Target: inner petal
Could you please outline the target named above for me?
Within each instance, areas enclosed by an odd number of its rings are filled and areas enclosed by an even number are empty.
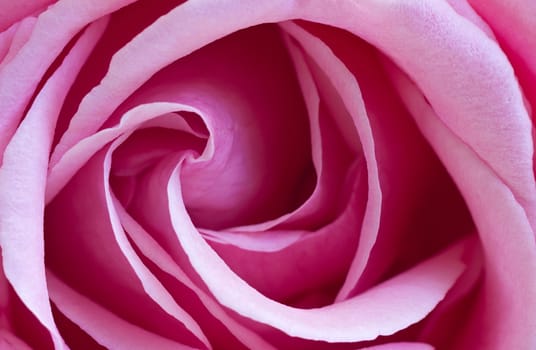
[[[105,126],[115,123],[121,112],[143,101],[170,101],[183,103],[201,111],[201,117],[210,135],[203,157],[193,158],[184,163],[180,177],[186,207],[196,227],[216,229],[257,223],[276,218],[299,207],[311,193],[316,181],[316,176],[311,157],[310,131],[307,113],[296,77],[278,28],[272,25],[263,25],[238,32],[215,42],[179,60],[158,73],[123,105]]]

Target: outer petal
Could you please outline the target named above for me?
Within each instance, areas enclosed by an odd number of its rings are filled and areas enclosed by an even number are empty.
[[[532,223],[536,228],[536,190],[532,168],[533,142],[531,133],[532,127],[513,69],[499,46],[474,24],[458,14],[446,2],[413,0],[399,1],[385,1],[369,0],[360,2],[344,1],[304,1],[297,11],[296,16],[346,29],[377,46],[396,62],[416,82],[432,105],[438,116],[461,140],[469,145],[512,190],[516,198],[526,209]]]
[[[536,270],[536,253],[533,232],[524,209],[516,200],[510,188],[463,142],[455,135],[436,117],[435,112],[427,103],[415,85],[397,69],[393,68],[392,77],[404,101],[414,116],[419,126],[449,170],[462,192],[472,212],[484,249],[486,274],[483,293],[473,314],[472,325],[467,328],[458,349],[532,349],[536,347],[536,338],[533,333],[536,328],[536,316],[532,310],[536,310],[536,280],[533,275]]]
[[[493,29],[503,47],[513,64],[521,84],[532,106],[533,110],[536,108],[536,61],[535,57],[536,49],[536,2],[529,0],[512,0],[508,1],[492,0],[488,1],[478,0],[468,0],[473,6],[480,13]]]
[[[5,148],[16,129],[18,124],[23,117],[24,110],[44,74],[56,57],[64,50],[68,43],[83,27],[117,9],[130,3],[135,0],[116,0],[112,1],[104,0],[90,1],[60,0],[40,15],[29,40],[10,63],[4,67],[0,75],[0,109],[2,113],[0,120],[0,154],[4,153]]]
[[[158,19],[155,23],[142,32],[114,55],[107,73],[99,85],[92,90],[83,100],[69,127],[52,155],[51,161],[54,165],[67,150],[78,141],[96,131],[122,102],[154,74],[164,67],[215,40],[241,29],[262,23],[285,20],[291,13],[292,2],[281,0],[260,3],[252,0],[238,2],[230,0],[199,0],[187,2]]]
[[[49,152],[54,130],[55,120],[63,100],[77,72],[104,29],[106,21],[101,21],[90,27],[70,53],[58,71],[52,76],[36,99],[27,116],[8,146],[4,155],[4,163],[0,171],[0,187],[2,191],[0,198],[0,243],[2,250],[5,274],[20,298],[50,332],[56,348],[62,348],[63,343],[52,318],[44,274],[43,222],[44,194]]]

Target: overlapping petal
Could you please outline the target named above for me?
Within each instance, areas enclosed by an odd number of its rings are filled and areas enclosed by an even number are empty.
[[[3,189],[0,201],[2,209],[0,218],[2,255],[5,273],[7,278],[21,299],[50,332],[56,348],[62,348],[63,343],[52,318],[44,272],[43,221],[44,196],[49,152],[54,130],[55,120],[67,91],[81,65],[102,33],[106,22],[101,20],[89,28],[68,56],[56,74],[52,76],[34,102],[26,117],[19,127],[3,155],[4,162],[0,171],[0,185]]]
[[[20,2],[0,16],[0,90],[0,149],[3,161],[0,170],[0,243],[5,274],[14,291],[59,349],[79,342],[113,348],[262,348],[365,346],[371,349],[428,349],[442,342],[442,326],[458,333],[447,341],[449,347],[499,349],[533,347],[535,319],[527,310],[536,309],[535,251],[536,203],[531,115],[535,88],[531,37],[518,35],[519,31],[533,32],[532,6],[522,1],[487,6],[477,0],[425,1],[229,1],[199,0],[162,2],[144,17],[149,1],[92,1],[61,0],[47,8],[48,1]],[[8,328],[0,330],[0,342],[20,343]],[[121,27],[130,15],[141,21]]]

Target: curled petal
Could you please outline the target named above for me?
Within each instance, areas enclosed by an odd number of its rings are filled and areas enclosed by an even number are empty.
[[[315,340],[323,340],[332,342],[369,340],[381,335],[391,334],[420,320],[433,309],[464,270],[464,265],[460,260],[466,244],[460,243],[443,253],[396,277],[379,285],[356,297],[323,308],[308,310],[292,308],[275,302],[261,295],[232,272],[229,268],[202,238],[189,219],[181,200],[180,183],[174,180],[180,167],[178,165],[171,175],[167,190],[171,220],[179,241],[193,267],[220,303],[251,319],[277,328],[292,336]],[[377,312],[382,308],[387,308],[389,312]]]
[[[47,278],[49,285],[51,297],[61,312],[74,322],[100,344],[110,349],[139,349],[139,350],[151,348],[158,349],[176,349],[185,350],[194,348],[182,344],[163,337],[131,324],[115,315],[101,306],[73,290],[52,273],[48,271]]]
[[[480,236],[485,257],[484,267],[486,274],[482,295],[473,314],[471,326],[466,329],[463,345],[458,345],[460,349],[486,348],[493,349],[518,348],[530,348],[536,346],[533,331],[536,326],[536,318],[525,310],[536,308],[536,281],[533,277],[536,266],[536,254],[534,248],[534,234],[524,208],[517,201],[510,187],[505,184],[474,151],[463,142],[442,123],[416,86],[399,70],[391,66],[391,76],[402,98],[414,116],[418,125],[448,169],[461,190],[471,211]]]
[[[61,66],[49,80],[35,100],[26,117],[11,140],[4,154],[4,162],[0,171],[0,186],[3,190],[0,200],[0,242],[5,274],[16,292],[29,309],[50,332],[56,348],[63,348],[63,343],[54,323],[49,303],[44,270],[43,214],[44,206],[44,195],[49,153],[55,125],[55,120],[62,102],[80,67],[102,33],[105,26],[105,21],[96,23],[89,28],[77,43]]]

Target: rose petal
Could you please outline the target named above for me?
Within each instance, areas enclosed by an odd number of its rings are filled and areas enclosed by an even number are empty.
[[[127,322],[72,289],[51,272],[47,272],[47,279],[51,296],[52,299],[61,312],[73,321],[99,343],[110,349],[148,349],[152,348],[157,349],[195,349],[190,347],[163,337]]]
[[[346,206],[335,220],[316,230],[310,232],[297,230],[288,232],[276,230],[258,232],[256,238],[252,232],[246,237],[254,242],[250,242],[244,236],[238,244],[229,244],[228,240],[222,243],[209,239],[208,243],[233,271],[255,289],[266,296],[277,301],[305,308],[316,307],[332,303],[339,287],[344,280],[356,249],[365,205],[363,198],[366,193],[366,177],[354,168],[349,174],[354,175],[353,183],[343,189],[351,195]],[[280,240],[286,239],[292,242],[273,242],[267,241],[277,235],[284,235]],[[233,239],[237,241],[236,233],[226,233],[233,235]],[[279,243],[278,249],[268,249]],[[247,250],[243,247],[248,243]]]
[[[94,155],[50,204],[46,207],[45,228],[47,267],[66,283],[105,307],[120,317],[144,329],[192,346],[208,347],[209,342],[196,322],[184,309],[180,307],[169,293],[141,261],[126,238],[114,209],[109,189],[108,180],[111,163],[111,153],[128,135],[128,133]],[[65,235],[67,227],[69,234]],[[82,274],[84,279],[78,278]]]
[[[466,327],[467,320],[472,311],[470,306],[475,301],[480,283],[484,274],[484,260],[479,242],[475,239],[473,243],[479,247],[472,249],[468,249],[464,257],[467,267],[463,274],[462,274],[443,300],[426,319],[416,339],[422,341],[439,346],[449,348],[455,348],[456,338],[453,334],[457,334]]]
[[[0,120],[0,154],[4,154],[4,150],[23,116],[24,111],[40,80],[53,61],[67,45],[70,40],[86,25],[135,0],[98,0],[87,3],[74,0],[60,0],[40,15],[30,38],[14,59],[2,69],[0,80],[0,109],[4,115]],[[31,4],[25,0],[24,4]]]
[[[451,7],[460,15],[464,17],[470,21],[483,31],[490,38],[495,40],[495,36],[488,23],[482,19],[476,11],[471,7],[470,0],[447,0]]]
[[[49,305],[44,272],[43,221],[44,193],[49,151],[53,136],[55,120],[62,102],[80,67],[102,33],[106,22],[100,21],[89,27],[66,58],[62,65],[49,80],[41,92],[36,98],[30,110],[6,149],[4,156],[4,162],[0,171],[0,186],[3,190],[0,199],[0,236],[5,274],[16,292],[28,308],[50,332],[56,348],[63,348],[63,343],[54,323]]]
[[[154,74],[167,65],[215,40],[242,29],[257,24],[287,19],[293,3],[283,0],[259,3],[254,1],[242,2],[212,0],[208,1],[191,1],[177,7],[143,31],[114,55],[107,73],[103,80],[83,100],[68,129],[61,139],[52,156],[51,161],[53,166],[68,149],[81,139],[95,132],[122,102]],[[153,52],[146,56],[145,52]]]
[[[532,348],[536,346],[536,340],[533,335],[536,328],[536,317],[526,310],[536,309],[536,281],[533,277],[536,266],[536,254],[534,250],[534,234],[523,207],[517,201],[512,191],[482,159],[443,124],[417,87],[406,76],[393,66],[389,65],[392,78],[402,98],[412,113],[418,125],[448,169],[461,190],[473,215],[481,240],[486,259],[485,268],[486,274],[482,294],[475,308],[470,326],[465,328],[458,348],[463,349],[485,348],[490,349],[501,349]],[[506,128],[505,133],[511,131]]]
[[[13,39],[13,38],[16,33],[19,23],[15,23],[7,29],[1,32],[0,33],[0,64],[2,63],[5,56],[10,49],[11,43]]]
[[[536,108],[536,63],[534,59],[534,54],[536,50],[536,4],[532,1],[521,0],[503,1],[491,1],[469,0],[472,6],[480,13],[495,32],[505,52],[514,66],[524,92],[527,96],[531,104],[532,108]]]
[[[201,237],[189,219],[181,200],[180,183],[175,180],[180,167],[176,167],[171,175],[167,190],[171,220],[179,241],[188,257],[189,261],[219,302],[244,316],[279,329],[290,335],[307,339],[344,342],[375,339],[378,335],[391,334],[421,319],[435,307],[465,268],[459,260],[464,244],[458,245],[444,253],[354,298],[322,308],[309,310],[294,309],[277,303],[264,297],[233,273],[229,268]]]
[[[47,205],[67,183],[78,170],[98,151],[108,143],[123,134],[131,132],[137,127],[151,120],[171,112],[184,111],[198,113],[198,111],[188,106],[177,103],[154,103],[142,104],[126,112],[118,125],[100,131],[79,142],[67,152],[57,164],[51,167],[47,181],[46,196],[46,201]],[[191,131],[184,123],[183,126],[187,131]],[[181,119],[178,115],[175,119]]]
[[[223,307],[215,301],[213,297],[195,284],[166,251],[131,217],[117,200],[115,200],[115,205],[122,223],[129,236],[144,255],[148,257],[158,268],[170,275],[195,293],[204,307],[236,337],[240,341],[249,348],[254,349],[274,349],[266,341],[253,331],[239,323],[227,313]]]
[[[0,32],[4,30],[16,22],[34,13],[38,10],[45,8],[49,4],[56,0],[24,0],[16,1],[4,0],[0,0],[0,7],[1,10],[0,15]]]
[[[26,350],[31,350],[31,347],[30,347],[15,335],[8,331],[0,328],[0,349]]]
[[[435,109],[439,118],[479,155],[513,191],[516,197],[526,209],[532,223],[536,228],[536,195],[532,161],[533,147],[531,122],[524,105],[520,90],[512,68],[498,45],[476,26],[459,15],[446,2],[396,1],[386,1],[380,2],[372,1],[342,2],[334,9],[327,10],[318,2],[306,2],[300,9],[299,16],[305,19],[328,24],[346,29],[372,43],[391,57],[415,80]]]
[[[179,306],[175,302],[172,297],[156,278],[141,261],[134,251],[126,236],[113,203],[110,187],[108,181],[104,181],[104,188],[106,199],[107,208],[110,216],[110,221],[117,245],[130,265],[142,284],[145,292],[163,309],[168,313],[184,324],[186,328],[195,334],[208,348],[210,343],[206,338],[194,319]],[[119,139],[111,146],[104,159],[105,175],[106,179],[108,178],[111,165],[111,153],[123,140]]]
[[[0,51],[0,70],[12,60],[29,38],[36,22],[36,18],[32,17],[27,17],[8,29],[6,32],[0,34],[1,38]]]
[[[366,265],[368,259],[375,242],[379,227],[382,196],[378,175],[378,171],[374,144],[374,140],[362,97],[359,87],[353,76],[338,58],[334,56],[328,48],[320,41],[298,27],[289,23],[284,25],[285,30],[297,40],[307,51],[316,62],[322,67],[341,97],[356,126],[347,126],[343,129],[350,129],[354,127],[359,135],[367,165],[368,179],[368,197],[359,240],[356,253],[346,280],[337,299],[341,300],[347,297],[357,282]]]

